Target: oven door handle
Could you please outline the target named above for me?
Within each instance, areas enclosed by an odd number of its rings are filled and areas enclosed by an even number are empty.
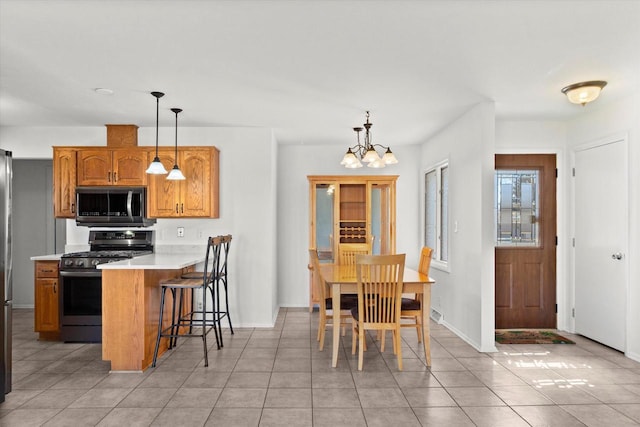
[[[96,270],[86,271],[60,271],[59,274],[62,277],[99,277],[103,276],[101,270],[95,269]]]

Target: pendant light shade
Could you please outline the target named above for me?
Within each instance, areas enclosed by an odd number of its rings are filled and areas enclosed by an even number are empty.
[[[159,99],[165,95],[161,92],[150,92],[155,97],[157,102],[156,115],[156,137],[155,148],[156,146],[155,156],[152,163],[151,163],[146,171],[147,174],[167,174],[167,172],[160,160],[158,154],[158,138],[159,116]]]
[[[169,180],[185,180],[185,177],[179,168],[177,162],[178,154],[177,147],[178,115],[183,110],[178,108],[172,108],[171,111],[175,113],[175,148],[174,165],[172,169],[166,179]]]

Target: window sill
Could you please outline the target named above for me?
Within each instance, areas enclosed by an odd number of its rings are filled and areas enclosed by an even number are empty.
[[[431,268],[449,273],[451,272],[449,263],[440,261],[432,260],[430,265],[430,269]]]

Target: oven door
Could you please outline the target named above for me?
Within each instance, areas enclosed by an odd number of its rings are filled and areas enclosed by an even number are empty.
[[[100,270],[92,270],[90,271],[60,271],[60,278],[59,304],[61,339],[65,341],[86,342],[101,342],[102,308],[102,279]]]

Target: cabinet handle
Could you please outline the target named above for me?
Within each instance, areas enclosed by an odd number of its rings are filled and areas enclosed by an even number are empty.
[[[114,182],[117,182],[117,172],[114,172],[113,175]]]
[[[75,213],[75,203],[72,203],[71,206],[71,212],[74,213]]]
[[[53,293],[56,294],[57,292],[57,282],[54,282]]]
[[[178,206],[178,204],[176,204],[176,213],[179,213]]]
[[[181,203],[181,213],[184,213],[184,205],[185,204]]]
[[[49,270],[40,270],[43,272],[51,273],[55,271],[53,270],[47,269]]]
[[[108,175],[108,182],[111,182],[111,173],[109,170]]]

